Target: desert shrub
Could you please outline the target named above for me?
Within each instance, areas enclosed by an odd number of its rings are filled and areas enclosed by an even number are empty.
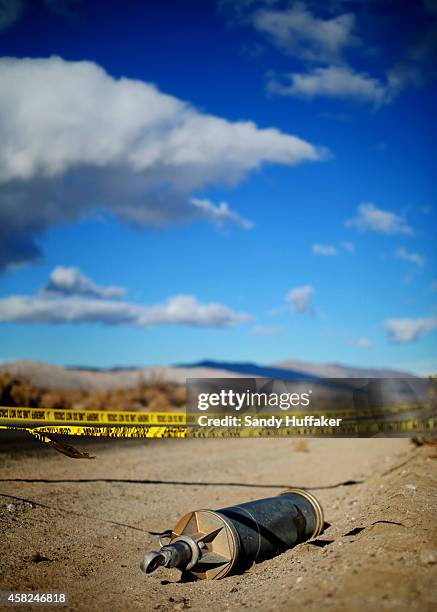
[[[178,407],[182,407],[186,405],[187,398],[186,391],[185,387],[181,386],[175,386],[171,389],[170,400],[171,405]]]
[[[183,386],[170,383],[160,380],[143,381],[135,387],[120,389],[100,389],[91,391],[38,388],[26,380],[15,377],[3,371],[0,375],[0,405],[43,408],[123,411],[124,410],[145,410],[164,411],[184,407],[186,400],[186,394]]]
[[[1,405],[7,406],[30,407],[38,407],[40,404],[41,396],[43,392],[42,390],[35,387],[26,380],[23,380],[13,377],[9,373],[5,372],[0,374],[0,399]]]
[[[77,403],[82,398],[82,392],[52,390],[48,390],[42,394],[40,401],[39,407],[50,409],[59,409],[63,410],[74,409]]]

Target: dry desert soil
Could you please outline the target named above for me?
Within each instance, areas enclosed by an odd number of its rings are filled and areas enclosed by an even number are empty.
[[[312,439],[302,443],[288,439],[257,439],[76,442],[78,446],[96,454],[95,460],[75,460],[13,434],[2,438],[0,449],[0,517],[1,523],[0,590],[57,590],[69,593],[68,609],[84,611],[166,610],[311,610],[346,611],[376,610],[437,611],[437,446],[415,446],[408,439]],[[178,570],[161,569],[147,577],[138,567],[144,551],[155,547],[154,537],[147,533],[175,526],[177,519],[191,509],[221,507],[278,493],[289,485],[311,489],[323,505],[328,526],[317,541],[304,543],[274,558],[258,564],[245,573],[216,581],[182,582]]]

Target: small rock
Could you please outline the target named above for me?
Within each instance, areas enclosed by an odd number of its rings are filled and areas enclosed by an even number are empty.
[[[437,562],[437,550],[433,549],[423,549],[420,553],[420,562],[425,565],[430,564],[436,564]]]
[[[46,562],[46,561],[50,562],[53,560],[40,553],[41,552],[37,552],[31,559],[32,562],[37,563]]]
[[[415,491],[417,488],[417,486],[413,484],[406,484],[405,487],[407,489]]]
[[[16,508],[15,504],[9,503],[6,507],[9,512],[15,512]]]
[[[236,587],[232,587],[230,591],[230,593],[233,593],[238,592],[238,588]]]
[[[296,584],[297,584],[303,581],[303,577],[301,576],[299,576],[296,580]]]

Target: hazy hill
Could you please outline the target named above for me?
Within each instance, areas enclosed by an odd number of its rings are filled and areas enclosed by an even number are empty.
[[[318,377],[331,378],[406,378],[414,376],[412,373],[403,371],[386,368],[368,368],[354,367],[342,364],[333,363],[319,364],[289,360],[280,362],[273,365],[278,368],[295,371],[296,370],[301,370]]]
[[[143,382],[154,382],[163,381],[184,384],[187,377],[233,377],[237,375],[225,370],[213,370],[201,367],[188,368],[176,367],[160,367],[99,369],[93,368],[65,368],[43,362],[21,360],[0,365],[0,371],[7,371],[15,377],[24,378],[37,387],[42,387],[50,389],[72,389],[89,391],[99,389],[132,388]]]
[[[21,360],[1,365],[0,371],[8,371],[14,376],[26,379],[35,386],[51,389],[69,389],[84,390],[129,388],[137,386],[140,382],[152,382],[163,381],[184,384],[187,377],[194,378],[212,377],[217,378],[244,377],[263,377],[288,379],[328,377],[359,378],[375,377],[406,378],[413,374],[396,370],[356,368],[337,364],[317,364],[294,361],[288,361],[270,365],[260,365],[253,363],[238,363],[207,361],[179,366],[162,366],[139,368],[119,368],[103,369],[79,367],[65,368],[42,362]]]

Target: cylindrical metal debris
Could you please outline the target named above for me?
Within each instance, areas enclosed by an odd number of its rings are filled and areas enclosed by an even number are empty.
[[[180,519],[175,528],[166,534],[170,542],[162,546],[159,551],[147,553],[141,563],[141,569],[148,574],[160,567],[176,567],[201,579],[220,579],[232,573],[242,572],[254,563],[270,558],[301,542],[316,536],[322,532],[324,522],[322,508],[317,499],[308,491],[297,489],[289,489],[281,494],[273,497],[252,501],[218,510],[198,510],[190,512]]]

